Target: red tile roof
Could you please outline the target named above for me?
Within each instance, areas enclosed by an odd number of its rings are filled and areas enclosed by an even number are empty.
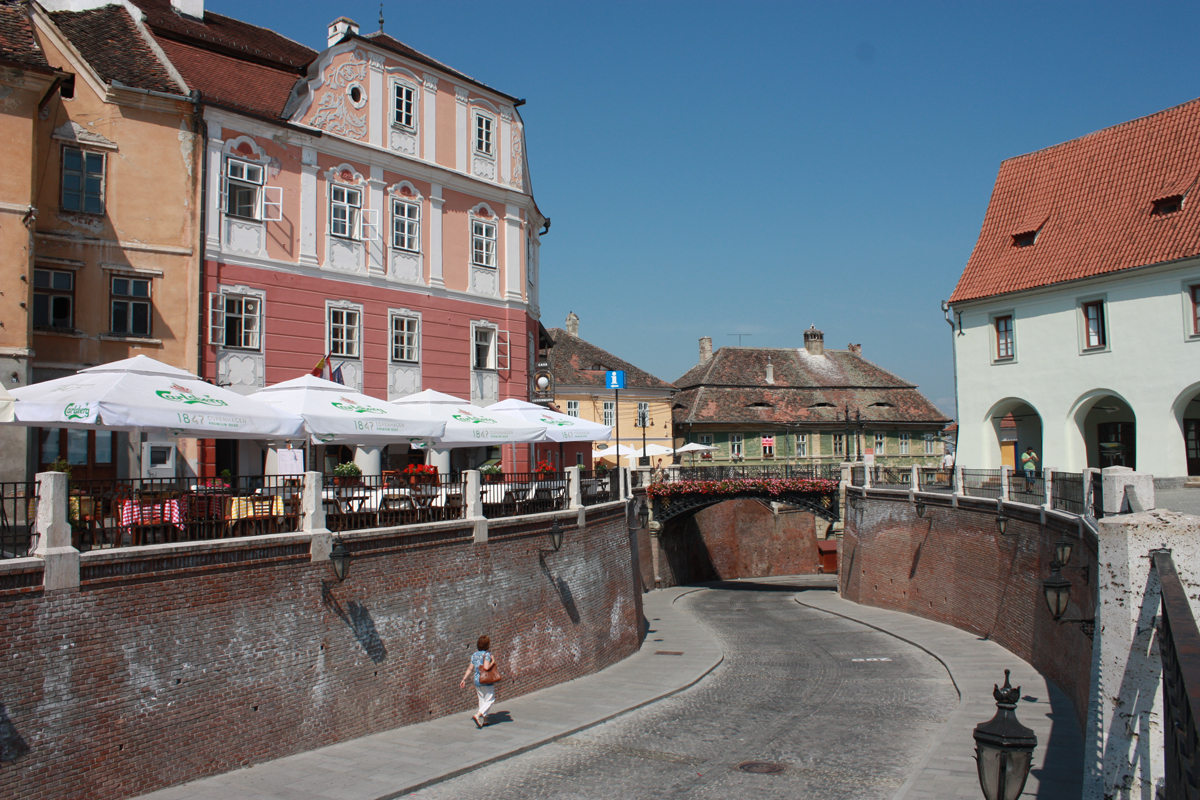
[[[52,71],[33,34],[25,2],[14,2],[10,1],[0,2],[0,62],[28,69],[44,72]]]
[[[620,370],[626,372],[626,389],[674,389],[672,385],[594,345],[557,327],[548,331],[554,343],[550,351],[550,369],[558,386],[593,386],[602,389],[605,385],[605,372],[609,370]]]
[[[1200,99],[1030,154],[1002,162],[977,243],[950,301],[961,302],[1065,282],[1200,255],[1200,195],[1193,191],[1200,172]],[[1161,215],[1151,214],[1155,200],[1192,191],[1179,212]],[[1013,235],[1040,229],[1034,244],[1024,247],[1014,246]]]
[[[110,5],[80,12],[56,12],[49,14],[53,22],[104,81],[110,84],[118,82],[127,86],[173,94],[181,94],[182,90],[172,78],[134,23],[125,7],[120,5]]]
[[[257,26],[214,13],[205,11],[203,20],[195,19],[179,13],[172,7],[170,0],[132,0],[146,14],[146,21],[159,39],[171,38],[203,44],[210,49],[223,49],[243,59],[255,59],[301,70],[316,56],[316,51],[283,36],[269,29]]]
[[[674,401],[676,423],[798,424],[836,423],[844,407],[860,411],[865,422],[945,424],[949,420],[918,391],[916,386],[863,358],[857,352],[824,349],[824,357],[811,356],[806,349],[722,347],[706,362],[699,364],[674,383],[681,389]],[[771,364],[773,383],[766,382],[766,366]]]
[[[287,68],[277,68],[250,62],[171,39],[160,38],[158,43],[191,89],[199,90],[203,101],[246,111],[272,118],[280,118],[293,87],[301,76]]]

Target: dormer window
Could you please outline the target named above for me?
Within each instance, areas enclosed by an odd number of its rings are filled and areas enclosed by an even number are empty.
[[[1152,215],[1161,216],[1172,214],[1181,210],[1183,201],[1183,195],[1172,195],[1154,201]]]
[[[1028,247],[1034,245],[1038,235],[1038,231],[1029,231],[1012,235],[1013,246],[1018,247]]]
[[[834,404],[826,402],[818,402],[807,407],[810,408],[833,408],[837,407]]]
[[[770,403],[764,402],[754,402],[749,404],[745,407],[752,408],[758,408],[762,409],[767,408],[771,408],[775,407]]]

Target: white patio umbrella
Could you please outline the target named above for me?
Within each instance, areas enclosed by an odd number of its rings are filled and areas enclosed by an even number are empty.
[[[524,420],[546,426],[545,441],[561,442],[606,440],[611,434],[612,427],[553,411],[540,405],[515,399],[509,399],[490,405],[488,409],[520,417]]]
[[[547,427],[540,423],[533,423],[517,417],[474,405],[460,398],[432,390],[425,390],[390,402],[402,409],[404,413],[445,423],[445,430],[441,437],[430,437],[437,448],[474,447],[512,443],[528,443],[542,440]]]
[[[0,384],[0,422],[12,422],[14,419],[14,397]]]
[[[206,382],[192,374],[140,354],[131,358],[85,369],[69,376],[14,389],[15,425],[113,430],[136,432],[161,430],[169,434],[202,438],[273,439],[303,437],[303,419]]]
[[[638,457],[647,456],[658,456],[671,454],[675,452],[672,448],[663,446],[655,443],[648,443],[644,449],[637,449],[633,454]]]
[[[314,444],[344,443],[371,445],[383,445],[406,438],[430,438],[443,436],[446,423],[421,414],[405,412],[403,408],[349,389],[344,385],[309,375],[305,375],[268,387],[249,396],[253,399],[282,411],[301,416]]]
[[[612,457],[619,462],[619,457],[624,456],[632,456],[634,452],[632,449],[624,445],[614,445],[602,450],[597,449],[593,449],[591,454],[593,459],[607,458]]]
[[[711,446],[697,443],[690,443],[676,449],[677,453],[711,452],[716,450],[716,448]]]

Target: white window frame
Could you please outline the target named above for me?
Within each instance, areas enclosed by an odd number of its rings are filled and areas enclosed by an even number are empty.
[[[391,120],[394,127],[404,130],[415,132],[418,127],[420,97],[418,88],[407,80],[393,79],[392,84],[392,93]],[[409,95],[405,101],[408,107],[406,112],[401,105],[401,91]]]
[[[650,413],[650,406],[649,402],[643,401],[637,401],[636,414],[634,427],[649,427]],[[644,425],[641,423],[645,421]]]
[[[263,325],[265,317],[265,298],[264,293],[240,287],[232,287],[209,293],[209,343],[227,349],[261,352],[263,344]],[[233,312],[234,317],[242,320],[240,341],[236,344],[228,342],[229,334],[228,328],[231,301],[240,305],[240,309]],[[247,302],[252,302],[258,309],[249,315],[245,310]],[[254,326],[246,326],[246,320],[253,318]]]
[[[767,434],[760,434],[760,440],[763,458],[775,458],[775,447],[774,442],[776,438],[775,436]],[[764,440],[768,438],[772,439],[772,444],[766,444]]]
[[[362,351],[363,323],[363,309],[362,305],[338,301],[326,301],[326,352],[334,357],[346,360],[360,360]],[[348,330],[353,331],[353,336],[348,338],[343,334]],[[349,315],[354,315],[351,323]],[[343,335],[335,336],[340,331]],[[340,344],[335,348],[335,342]]]
[[[490,220],[471,216],[471,259],[474,266],[492,269],[497,269],[497,237],[498,225],[494,217]]]
[[[801,457],[806,457],[808,454],[808,447],[807,434],[802,433],[798,433],[795,437],[796,456]]]
[[[991,359],[993,363],[1012,363],[1016,361],[1017,349],[1015,323],[1016,315],[1011,309],[993,313],[989,315],[992,342]],[[1001,325],[1002,320],[1007,320],[1007,342],[1002,338]]]
[[[845,434],[833,434],[832,445],[832,455],[846,457],[846,438]]]
[[[731,459],[740,458],[744,458],[744,434],[729,434],[730,454]]]
[[[1200,340],[1200,277],[1192,277],[1181,281],[1181,292],[1183,303],[1183,309],[1185,341]]]
[[[110,335],[135,338],[150,338],[153,334],[153,279],[147,276],[137,276],[112,272],[109,276],[109,304],[110,308],[109,331]],[[146,306],[146,332],[132,330],[120,331],[115,329],[114,322],[118,304],[125,305],[126,318],[132,328],[133,313],[135,306]],[[134,283],[143,283],[147,286],[145,296],[129,292],[117,294],[117,281],[128,281],[131,289]]]
[[[474,121],[472,125],[472,151],[477,155],[491,159],[495,158],[496,148],[496,137],[497,127],[495,117],[489,113],[477,110],[474,113]]]
[[[107,163],[106,153],[75,146],[63,145],[60,159],[59,208],[66,213],[79,213],[93,215],[103,215],[106,211],[106,185]],[[80,184],[78,192],[80,198],[80,208],[76,209],[65,206],[66,178],[68,174],[78,175]],[[93,159],[100,159],[100,168],[98,180],[99,188],[98,192],[89,192],[87,188],[88,175],[97,175],[88,171],[88,162]],[[80,156],[80,170],[67,170],[66,160],[68,151],[78,152]],[[87,199],[89,195],[98,196],[99,210],[87,210]]]
[[[899,448],[899,455],[908,455],[910,451],[911,433],[907,432],[901,432],[898,434]]]
[[[566,403],[566,415],[576,418],[579,418],[580,414],[579,400],[568,400]]]
[[[417,198],[399,197],[393,196],[392,201],[392,240],[391,245],[393,249],[411,252],[421,252],[421,203]]]
[[[361,188],[335,184],[330,185],[329,220],[329,235],[337,238],[356,241],[361,241],[362,237],[362,200],[363,192]],[[340,208],[345,216],[339,220],[337,212]],[[340,234],[336,229],[339,225],[344,226],[344,231]],[[351,202],[352,195],[356,198],[356,202]],[[339,192],[342,196],[339,200]]]
[[[605,400],[602,405],[602,413],[603,425],[611,427],[615,426],[616,422],[616,406],[615,401],[611,401]]]
[[[472,371],[498,371],[498,357],[499,331],[496,326],[478,323],[473,323],[470,342],[470,362]],[[489,338],[488,351],[484,360],[484,365],[480,367],[479,354],[480,334],[487,333]]]
[[[881,455],[885,454],[886,446],[886,432],[875,431],[874,434],[874,453],[877,455]]]
[[[936,439],[934,435],[928,433],[924,435],[924,451],[925,455],[936,455]]]
[[[246,159],[227,156],[225,160],[225,180],[222,210],[225,215],[233,218],[259,222],[263,220],[265,169],[263,165]],[[248,214],[238,213],[231,207],[237,190],[248,190],[253,194]]]
[[[1111,342],[1109,318],[1110,310],[1106,294],[1077,298],[1077,311],[1081,354],[1105,353],[1110,351]],[[1100,321],[1099,335],[1103,338],[1101,342],[1094,344],[1088,316],[1088,309],[1099,303],[1101,317]]]
[[[712,434],[698,434],[696,437],[697,443],[706,446],[712,447],[714,438]],[[701,460],[711,460],[713,456],[713,452],[711,451],[701,452],[700,456]]]
[[[389,317],[389,359],[391,363],[402,364],[415,364],[420,363],[421,329],[421,320],[418,315],[410,313],[390,312]],[[398,323],[403,323],[403,330],[398,330]],[[401,338],[406,341],[401,342]]]

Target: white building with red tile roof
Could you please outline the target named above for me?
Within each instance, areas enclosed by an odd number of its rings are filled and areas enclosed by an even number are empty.
[[[1019,453],[1032,446],[1044,466],[1070,471],[1114,465],[1129,466],[1171,484],[1200,470],[1200,196],[1194,192],[1200,174],[1200,99],[1001,163],[977,244],[948,303],[953,333],[959,419],[958,464],[994,468],[1004,463],[1019,466]],[[1002,423],[1007,417],[1016,422],[1015,434]]]

